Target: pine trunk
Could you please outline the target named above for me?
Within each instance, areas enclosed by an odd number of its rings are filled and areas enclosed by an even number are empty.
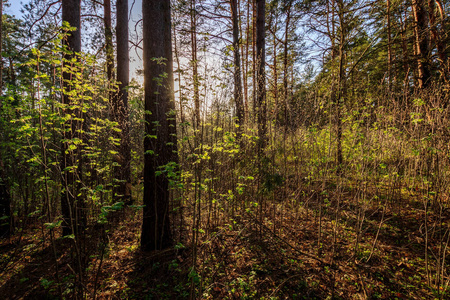
[[[169,203],[170,199],[169,182],[169,164],[177,162],[176,126],[173,87],[171,28],[170,0],[144,0],[142,4],[143,12],[143,48],[145,103],[145,130],[144,149],[145,153],[144,176],[144,205],[141,239],[141,247],[145,250],[157,250],[169,247],[172,243],[172,236],[169,218]]]

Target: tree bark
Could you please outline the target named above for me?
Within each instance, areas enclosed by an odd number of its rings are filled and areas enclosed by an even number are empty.
[[[123,158],[123,162],[121,165],[119,174],[120,184],[120,188],[119,192],[123,197],[126,203],[131,203],[132,199],[131,188],[131,154],[130,143],[129,120],[128,97],[129,73],[129,58],[128,37],[129,33],[128,20],[128,0],[117,0],[116,4],[117,18],[116,32],[117,48],[117,79],[118,83],[117,110],[118,121],[121,131],[120,154]]]
[[[104,20],[105,40],[106,62],[107,76],[108,82],[110,86],[114,76],[114,55],[113,40],[111,20],[111,4],[110,0],[104,0]],[[110,102],[112,100],[114,93],[110,90]]]
[[[431,37],[433,44],[436,48],[439,59],[439,64],[441,67],[442,77],[443,75],[445,79],[446,73],[447,55],[445,51],[445,44],[443,41],[441,31],[438,26],[438,21],[437,23],[436,16],[437,10],[439,10],[441,17],[441,28],[445,28],[444,19],[444,11],[442,7],[440,2],[436,0],[429,0],[428,3],[429,9],[429,13],[428,11],[429,16],[431,32]],[[437,8],[436,6],[437,3]]]
[[[236,123],[239,127],[238,129],[238,133],[242,132],[242,128],[244,119],[244,115],[243,96],[242,91],[241,68],[241,62],[239,46],[239,27],[238,4],[238,0],[230,0],[230,3],[232,15],[232,21],[233,43],[234,65],[234,96],[236,108]]]
[[[290,125],[290,120],[288,117],[289,102],[288,91],[288,49],[289,35],[291,16],[291,11],[292,3],[291,1],[287,4],[286,13],[285,35],[284,46],[283,69],[283,79],[284,105],[284,110],[285,126],[286,124],[285,130],[286,130],[288,126],[292,125],[291,123]]]
[[[258,84],[257,75],[257,56],[256,51],[257,53],[256,46],[256,0],[247,0],[252,2],[252,57],[252,76],[253,80],[252,99],[252,112],[253,114],[252,119],[254,123],[257,119],[256,114],[257,116],[257,88]]]
[[[64,191],[61,200],[61,207],[64,221],[63,228],[63,235],[79,234],[84,216],[82,199],[77,196],[78,195],[76,183],[76,179],[79,178],[81,172],[80,168],[69,170],[78,164],[77,157],[79,158],[79,149],[69,151],[68,141],[80,137],[77,131],[79,124],[76,117],[79,113],[79,109],[75,109],[72,113],[68,107],[73,103],[68,93],[72,90],[70,83],[73,79],[74,73],[66,70],[74,64],[70,60],[76,56],[76,53],[81,52],[81,34],[80,30],[81,22],[80,18],[81,12],[80,4],[81,0],[62,0],[62,21],[67,23],[72,27],[77,28],[66,36],[62,43],[67,47],[68,52],[64,52],[64,57],[63,66],[64,70],[63,75],[63,86],[64,92],[62,98],[62,102],[64,106],[64,110],[63,114],[76,114],[64,124],[64,142],[62,142],[61,168],[62,174],[62,182]]]
[[[8,236],[10,232],[10,199],[9,190],[6,181],[6,175],[4,171],[4,167],[3,162],[0,155],[0,238]],[[2,84],[3,58],[1,54],[2,50],[2,23],[0,23],[0,110],[2,105]],[[0,22],[2,22],[3,8],[3,1],[0,0]]]
[[[431,75],[429,67],[429,35],[428,18],[427,11],[425,5],[425,0],[413,0],[413,10],[415,25],[415,46],[417,58],[417,64],[418,78],[417,87],[420,89],[425,89],[429,84]]]
[[[264,148],[266,144],[267,126],[266,114],[267,109],[266,102],[265,69],[265,0],[256,0],[256,42],[257,76],[256,75],[257,83],[257,112],[258,134],[260,141],[260,147]]]
[[[143,48],[144,74],[146,135],[144,139],[145,162],[144,169],[144,205],[141,239],[141,246],[143,250],[155,250],[167,248],[172,244],[172,235],[169,220],[169,202],[170,198],[169,187],[169,163],[177,163],[177,157],[175,108],[173,92],[173,84],[171,28],[170,0],[143,0],[142,4],[143,20]]]
[[[3,64],[2,47],[3,35],[2,28],[3,10],[3,0],[0,0],[0,95],[2,95],[3,81],[2,72],[3,74]],[[0,97],[0,108],[2,104],[2,99]]]
[[[10,207],[11,201],[8,186],[6,180],[6,175],[4,171],[4,167],[3,162],[0,156],[0,238],[8,237],[10,233],[11,212]]]
[[[337,3],[338,10],[337,13],[339,20],[339,31],[340,35],[339,40],[339,62],[337,91],[336,104],[336,112],[337,134],[337,173],[341,175],[343,163],[342,138],[343,131],[342,124],[342,109],[343,103],[342,99],[345,99],[346,85],[346,78],[347,76],[345,70],[345,46],[347,42],[347,29],[348,24],[345,20],[346,14],[347,13],[344,0],[338,0]]]
[[[193,75],[194,101],[194,130],[200,130],[200,107],[199,84],[198,68],[197,45],[197,37],[196,33],[197,27],[196,4],[196,0],[191,0],[191,9],[190,13],[191,27],[191,59]]]
[[[243,69],[243,77],[244,99],[244,122],[248,120],[249,112],[248,101],[249,103],[248,92],[248,81],[249,59],[250,37],[250,27],[251,29],[250,20],[250,0],[247,0],[247,9],[246,26],[247,24],[246,32],[245,53],[245,65]],[[242,52],[243,54],[244,56],[244,52]]]
[[[387,0],[386,7],[387,5],[387,24],[388,44],[388,90],[391,90],[392,78],[392,48],[391,29],[391,16],[390,18],[391,12],[391,5],[390,0]]]

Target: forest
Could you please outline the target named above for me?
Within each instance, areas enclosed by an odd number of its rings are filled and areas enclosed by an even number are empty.
[[[450,299],[450,5],[447,0],[26,0],[0,0],[0,299],[446,299]]]

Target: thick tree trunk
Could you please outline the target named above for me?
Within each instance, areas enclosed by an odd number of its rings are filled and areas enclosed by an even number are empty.
[[[144,206],[141,239],[141,247],[145,250],[154,250],[168,248],[172,243],[172,236],[169,219],[169,202],[170,198],[169,185],[169,163],[176,163],[177,159],[175,107],[173,92],[173,85],[171,29],[170,0],[143,0],[142,4],[143,18],[143,46],[144,74],[146,135],[144,141],[145,160],[144,171]]]
[[[265,73],[265,0],[256,0],[256,41],[257,77],[256,75],[257,83],[257,112],[258,134],[260,140],[260,144],[261,148],[264,148],[266,144],[267,126],[266,114],[267,109],[266,104],[266,96]]]
[[[78,196],[76,180],[80,175],[80,168],[73,170],[72,168],[79,164],[79,149],[69,151],[68,142],[63,142],[62,147],[61,164],[63,192],[61,200],[61,207],[64,220],[63,229],[63,235],[75,234],[79,234],[84,217],[83,206],[83,200]],[[77,28],[73,31],[62,41],[69,51],[64,54],[64,60],[63,65],[68,68],[73,64],[69,62],[77,52],[81,52],[81,34],[80,30],[81,22],[80,17],[81,13],[80,6],[80,0],[62,0],[62,21],[67,23],[72,27]],[[64,110],[64,114],[72,113],[68,108],[72,103],[71,99],[67,94],[71,89],[70,82],[75,74],[72,72],[64,71],[63,76],[64,81],[63,86],[65,92],[62,97],[62,102],[65,106]],[[78,129],[79,123],[76,118],[73,117],[65,123],[64,140],[68,141],[79,137]],[[77,108],[73,113],[78,116],[79,112]]]
[[[230,3],[232,14],[232,20],[233,42],[234,66],[234,96],[236,108],[236,122],[239,126],[238,132],[242,132],[242,128],[244,119],[244,115],[243,96],[242,91],[241,68],[241,63],[239,45],[239,21],[238,10],[237,6],[238,4],[237,0],[231,0]]]
[[[123,157],[118,178],[120,179],[120,188],[119,192],[127,204],[132,202],[131,187],[131,155],[130,142],[129,121],[128,98],[129,72],[129,58],[128,37],[129,33],[128,20],[128,0],[117,0],[116,4],[117,18],[116,32],[117,48],[117,68],[118,94],[116,99],[117,103],[117,114],[119,125],[121,130],[120,153],[121,157]]]

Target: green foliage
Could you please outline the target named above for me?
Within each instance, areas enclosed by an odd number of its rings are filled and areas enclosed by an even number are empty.
[[[109,108],[109,94],[117,85],[106,82],[102,65],[92,55],[81,53],[76,54],[77,59],[61,58],[61,53],[67,53],[67,49],[62,45],[62,41],[71,29],[64,25],[61,30],[56,31],[53,38],[40,48],[31,48],[27,53],[27,60],[14,62],[21,75],[15,77],[16,83],[13,87],[6,82],[6,90],[1,102],[0,113],[1,155],[7,175],[8,184],[11,188],[14,195],[19,195],[27,189],[27,197],[13,198],[13,208],[23,214],[28,214],[32,207],[42,208],[51,194],[55,195],[67,189],[72,193],[84,200],[90,206],[100,208],[99,220],[104,221],[106,213],[117,208],[115,204],[107,208],[112,198],[112,189],[115,183],[113,176],[113,168],[116,164],[114,158],[119,141],[113,133],[120,132],[117,122],[110,120],[107,112]],[[83,174],[83,178],[76,178],[74,186],[64,186],[60,176],[68,173],[76,174]],[[66,144],[66,155],[71,157],[72,164],[61,170],[61,147]],[[54,219],[46,224],[46,229],[55,229],[61,225],[55,210],[52,214]],[[62,79],[63,72],[70,74],[70,80]],[[70,97],[70,102],[62,103],[61,97]],[[64,81],[69,90],[60,85]],[[58,201],[59,197],[52,197],[52,201]],[[15,172],[18,168],[22,172]]]

